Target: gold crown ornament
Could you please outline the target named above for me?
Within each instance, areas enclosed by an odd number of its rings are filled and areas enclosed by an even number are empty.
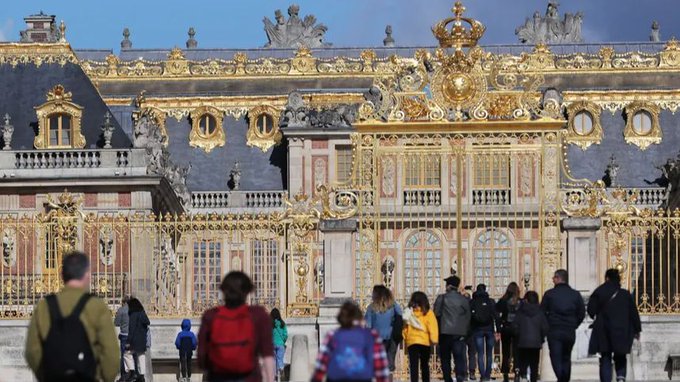
[[[455,16],[443,20],[436,24],[432,29],[434,35],[439,42],[440,47],[445,48],[449,48],[453,47],[457,50],[464,48],[470,48],[476,46],[478,41],[484,34],[486,27],[480,21],[468,18],[462,16],[466,9],[460,1],[456,1],[452,10]]]

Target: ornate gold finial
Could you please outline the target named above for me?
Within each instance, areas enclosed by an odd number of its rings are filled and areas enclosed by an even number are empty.
[[[181,49],[177,47],[174,47],[168,55],[168,59],[173,60],[183,60],[186,58],[185,57]]]
[[[303,58],[312,57],[312,53],[310,48],[304,45],[301,45],[298,49],[295,54],[295,57],[299,58]]]
[[[452,10],[455,16],[443,20],[436,24],[432,29],[434,35],[439,41],[440,47],[445,48],[455,47],[456,50],[460,50],[463,48],[470,48],[476,46],[478,41],[484,34],[486,28],[480,21],[469,18],[462,17],[466,9],[460,1],[456,1]],[[464,22],[469,25],[469,29],[464,26]],[[448,24],[452,24],[451,29],[447,28]]]
[[[61,43],[65,43],[66,41],[66,26],[64,21],[62,19],[59,27],[60,31],[60,35],[59,42]]]
[[[72,92],[66,92],[64,86],[60,84],[58,84],[51,89],[47,94],[47,101],[72,101]]]

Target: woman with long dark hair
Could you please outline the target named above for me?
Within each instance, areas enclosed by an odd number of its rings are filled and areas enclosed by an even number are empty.
[[[273,339],[277,374],[280,375],[284,369],[284,360],[286,345],[288,334],[286,325],[278,308],[273,308],[270,313],[273,326]]]
[[[146,360],[146,355],[149,331],[150,321],[141,302],[136,298],[131,298],[128,303],[129,311],[129,330],[126,349],[132,353],[135,365],[131,370],[135,370],[134,376],[127,381],[141,382],[145,382]]]
[[[396,303],[390,290],[385,285],[377,285],[373,287],[372,302],[367,309],[365,316],[366,326],[377,331],[383,341],[387,354],[390,373],[395,372],[395,359],[398,345],[401,341],[401,332],[403,328],[402,311],[398,304]]]
[[[501,371],[503,374],[503,382],[509,382],[510,363],[512,363],[517,370],[518,364],[515,359],[517,351],[516,336],[512,326],[520,306],[520,288],[516,282],[511,282],[507,287],[506,292],[496,305],[497,312],[500,316],[501,328],[501,338],[502,360]]]
[[[409,360],[410,382],[417,382],[420,368],[423,382],[429,382],[430,378],[429,369],[430,350],[431,346],[437,344],[439,335],[438,328],[438,324],[434,313],[430,308],[429,301],[425,293],[418,291],[412,294],[407,310],[404,311],[404,324],[403,335],[408,354]]]

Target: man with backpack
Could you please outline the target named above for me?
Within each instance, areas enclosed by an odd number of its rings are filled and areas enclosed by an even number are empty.
[[[38,380],[42,382],[59,381],[99,381],[110,382],[114,380],[119,370],[120,352],[111,314],[105,302],[87,292],[90,284],[90,265],[88,256],[81,252],[73,252],[64,256],[62,264],[62,278],[65,286],[59,293],[47,296],[39,301],[35,307],[28,329],[25,352],[26,361]]]
[[[220,287],[224,297],[225,305],[208,310],[203,314],[198,339],[198,360],[201,367],[207,374],[207,382],[234,381],[258,382],[263,381],[273,381],[275,365],[271,318],[264,308],[257,306],[248,306],[245,301],[254,288],[253,283],[244,272],[232,271],[225,276]],[[263,362],[260,369],[260,358]]]
[[[446,285],[446,293],[439,295],[436,299],[434,305],[434,312],[439,322],[439,333],[440,356],[442,367],[442,371],[445,382],[452,382],[451,367],[451,356],[454,356],[456,381],[463,381],[465,378],[466,366],[466,336],[468,335],[471,317],[471,313],[470,304],[466,298],[459,293],[460,280],[457,276],[453,275],[445,279]]]
[[[474,339],[477,352],[477,358],[481,381],[490,381],[493,361],[493,349],[496,341],[500,338],[498,317],[496,312],[495,303],[488,295],[485,284],[478,284],[470,304],[472,320],[471,321],[471,331]]]

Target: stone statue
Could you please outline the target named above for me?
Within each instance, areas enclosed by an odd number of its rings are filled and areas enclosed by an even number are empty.
[[[235,162],[233,167],[230,172],[230,176],[232,185],[232,190],[234,191],[238,191],[240,187],[241,174],[240,165],[239,161]]]
[[[548,43],[576,43],[583,42],[581,32],[583,17],[583,12],[578,12],[574,14],[569,13],[565,14],[564,19],[560,20],[558,9],[559,4],[554,1],[549,1],[545,15],[542,18],[538,11],[534,13],[533,17],[525,19],[525,24],[516,28],[515,33],[518,37],[520,42],[529,44]]]
[[[308,121],[308,115],[309,109],[305,105],[302,96],[299,92],[291,92],[288,97],[288,101],[283,113],[282,123],[282,127],[307,127]]]
[[[108,149],[112,148],[111,143],[112,136],[114,131],[114,126],[111,120],[111,114],[107,111],[105,115],[104,122],[101,128],[102,132],[102,136],[104,141],[103,149]]]
[[[265,16],[263,20],[264,26],[268,41],[264,48],[298,48],[304,46],[310,48],[320,48],[330,46],[330,44],[324,42],[324,36],[327,30],[326,26],[322,24],[316,24],[316,18],[312,15],[305,16],[303,20],[299,18],[299,6],[294,4],[288,8],[288,13],[289,17],[287,21],[280,10],[275,10],[275,23]]]
[[[316,128],[350,128],[355,121],[358,109],[357,105],[341,104],[339,105],[333,106],[319,110],[311,110],[309,113],[309,127]]]
[[[383,276],[383,281],[384,285],[388,288],[392,288],[394,271],[396,266],[395,261],[390,257],[386,257],[381,266],[381,272]]]
[[[112,232],[100,232],[99,243],[100,252],[99,254],[101,263],[106,266],[113,265],[114,261],[114,256],[113,247],[114,243],[113,236]]]
[[[156,264],[156,278],[157,282],[156,286],[158,291],[159,298],[165,297],[166,298],[175,296],[178,277],[177,256],[172,243],[172,238],[170,235],[164,234],[161,240],[159,258]]]
[[[2,150],[11,150],[11,144],[14,128],[10,123],[11,118],[9,114],[6,113],[4,117],[4,124],[2,127],[2,134],[4,145]]]
[[[649,38],[649,40],[653,42],[657,42],[661,41],[660,31],[660,27],[658,22],[654,20],[651,26],[651,32]]]
[[[325,289],[325,270],[323,258],[324,257],[320,256],[316,258],[314,268],[314,280],[316,287],[317,285],[319,293],[323,293]]]
[[[13,239],[8,232],[4,232],[2,240],[2,259],[4,266],[9,267],[13,267],[16,262],[16,257],[15,244]]]
[[[383,45],[386,47],[394,47],[395,45],[395,41],[393,37],[392,36],[393,30],[392,32],[392,27],[391,25],[387,25],[385,31],[386,36],[384,40],[383,41]]]
[[[121,49],[131,49],[132,47],[132,43],[130,39],[129,40],[130,34],[130,32],[128,28],[126,26],[123,31],[123,35],[124,39],[121,42]]]
[[[198,41],[194,38],[196,33],[194,28],[190,27],[188,31],[188,34],[189,38],[186,42],[186,45],[187,49],[196,49],[198,45]]]
[[[618,164],[614,155],[610,156],[610,161],[605,170],[605,175],[602,180],[604,181],[606,187],[610,188],[614,188],[619,186],[617,179],[620,166]]]

